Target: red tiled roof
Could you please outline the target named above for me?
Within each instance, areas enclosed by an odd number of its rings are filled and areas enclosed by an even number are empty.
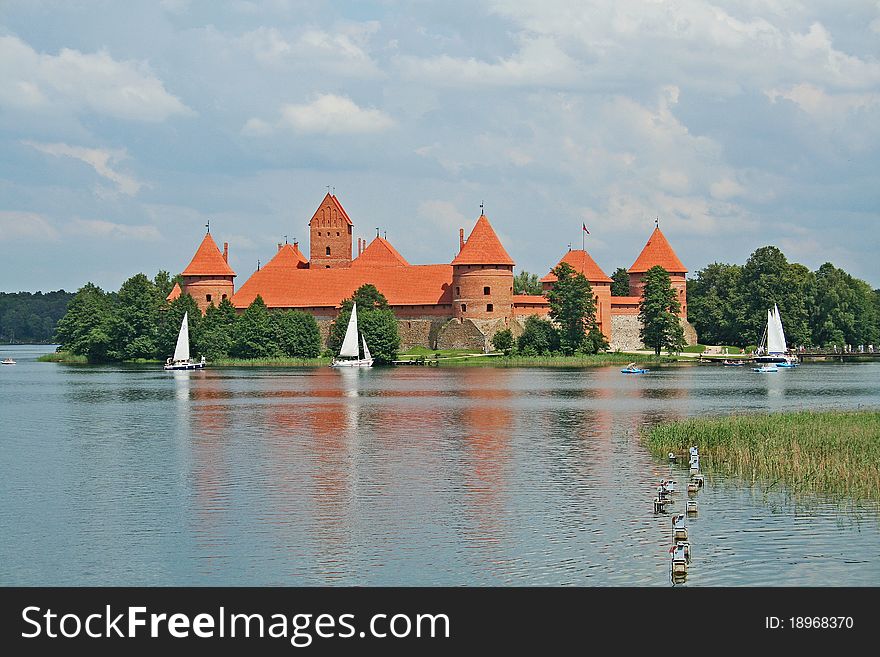
[[[233,296],[232,303],[237,308],[247,307],[259,294],[268,307],[285,308],[322,307],[338,308],[343,299],[350,297],[357,288],[366,283],[372,283],[385,296],[389,304],[394,306],[452,304],[452,267],[448,265],[422,265],[403,267],[368,267],[300,269],[289,265],[272,267],[267,266],[254,273]]]
[[[540,304],[549,305],[549,300],[544,295],[512,295],[512,301],[514,305],[519,304]]]
[[[585,250],[569,250],[557,264],[558,265],[564,262],[568,263],[577,272],[582,273],[592,283],[613,283],[612,279],[606,275]],[[552,271],[539,280],[541,282],[556,282],[557,278]]]
[[[292,245],[288,243],[283,245],[268,263],[262,268],[279,267],[308,268],[309,260],[302,254],[297,245]]]
[[[182,292],[181,288],[176,281],[171,291],[165,299],[170,302],[173,301],[181,296]]]
[[[235,272],[230,268],[210,234],[206,233],[192,260],[182,273],[183,276],[236,276]]]
[[[322,208],[329,207],[336,210],[342,218],[346,221],[348,225],[353,225],[353,223],[349,217],[336,196],[329,193],[327,193],[310,221],[309,226],[317,218]]]
[[[671,273],[684,273],[688,271],[680,261],[660,229],[656,227],[645,246],[633,265],[629,268],[628,273],[638,273],[645,272],[653,266],[659,265]]]
[[[404,258],[386,239],[377,236],[357,258],[352,261],[351,267],[407,267],[411,265]]]
[[[481,215],[478,219],[464,246],[452,262],[452,265],[485,264],[515,265],[514,261],[510,258],[485,215]]]

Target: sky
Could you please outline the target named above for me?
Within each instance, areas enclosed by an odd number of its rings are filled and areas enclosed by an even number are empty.
[[[656,220],[692,276],[711,262],[744,263],[753,250],[770,244],[814,270],[827,261],[880,288],[880,2],[785,1],[483,0],[337,2],[314,0],[170,0],[82,1],[3,0],[0,14],[0,291],[75,290],[89,281],[113,291],[134,273],[179,272],[188,264],[209,223],[216,242],[228,241],[238,287],[286,239],[308,245],[307,223],[330,188],[355,223],[355,238],[383,233],[412,264],[451,262],[458,249],[458,229],[472,230],[481,203],[518,270],[546,274],[570,247],[585,246],[606,273],[633,265]]]

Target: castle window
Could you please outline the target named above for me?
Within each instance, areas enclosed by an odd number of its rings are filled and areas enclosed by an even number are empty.
[[[211,302],[212,300],[212,295],[210,294],[206,294],[206,300],[207,302]]]
[[[318,236],[321,236],[321,232],[319,231],[317,232]]]
[[[487,304],[487,312],[491,313],[494,309],[494,305],[490,303],[491,304]]]
[[[325,268],[330,268],[330,265],[325,265]]]
[[[485,295],[489,295],[490,293],[490,287],[488,286],[484,286],[483,290],[483,294]]]
[[[222,300],[220,301],[228,299],[226,294],[222,294],[221,299]]]
[[[340,232],[337,231],[336,234],[337,237],[340,236]]]
[[[331,255],[331,248],[332,247],[328,246],[326,248],[326,255],[329,256]]]
[[[460,296],[461,292],[460,287],[457,286],[455,289],[455,292],[456,296]]]
[[[465,304],[461,304],[461,312],[464,313],[467,311],[467,305]]]

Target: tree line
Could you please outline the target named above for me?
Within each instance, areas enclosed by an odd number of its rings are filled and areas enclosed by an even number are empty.
[[[183,317],[187,314],[191,354],[197,358],[203,355],[209,361],[231,358],[236,359],[315,358],[322,355],[322,340],[317,322],[311,314],[294,310],[270,310],[259,295],[240,315],[227,298],[217,306],[210,304],[203,316],[191,294],[182,294],[171,302],[165,300],[175,281],[163,270],[152,280],[142,273],[131,277],[123,283],[118,292],[107,292],[89,282],[71,298],[66,312],[58,322],[55,335],[61,351],[86,357],[91,362],[113,362],[132,360],[163,360],[173,354]],[[363,309],[358,321],[377,363],[391,362],[399,347],[397,324],[385,298],[371,285],[365,285],[344,301],[339,315],[331,326],[330,349],[336,350],[344,334],[354,299]]]
[[[34,293],[26,292],[8,293],[0,292],[0,343],[50,343],[53,339],[57,322],[64,315],[68,304],[75,294],[61,290],[44,293],[38,292]]]
[[[826,262],[814,272],[799,263],[789,262],[781,250],[773,246],[764,246],[753,252],[744,265],[714,263],[699,271],[687,282],[688,318],[695,328],[702,343],[745,347],[759,344],[764,332],[768,308],[778,305],[784,326],[786,337],[790,346],[825,347],[848,345],[877,345],[880,340],[880,290],[872,289],[869,284]]]

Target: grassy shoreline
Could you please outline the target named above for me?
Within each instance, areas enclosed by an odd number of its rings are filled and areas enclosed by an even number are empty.
[[[676,362],[673,357],[665,356],[656,357],[652,355],[619,353],[615,352],[603,354],[568,356],[504,356],[500,354],[490,355],[474,355],[466,350],[451,350],[444,352],[424,350],[415,350],[397,356],[401,360],[417,361],[420,357],[434,361],[436,354],[440,354],[438,365],[446,367],[455,366],[530,367],[598,367],[636,362],[642,364],[659,364]],[[301,359],[282,357],[278,358],[246,359],[226,358],[209,361],[211,367],[318,367],[330,365],[332,359],[328,357]],[[86,357],[63,352],[55,352],[40,356],[37,360],[41,362],[54,362],[66,364],[89,364]],[[157,360],[151,361],[141,359],[134,361],[124,361],[128,364],[162,363]]]
[[[684,460],[691,445],[699,447],[702,469],[736,476],[748,481],[772,487],[780,482],[795,494],[806,493],[821,494],[858,501],[880,502],[880,410],[859,411],[812,411],[690,419],[660,424],[641,433],[643,442],[655,456],[664,458],[671,451]]]

